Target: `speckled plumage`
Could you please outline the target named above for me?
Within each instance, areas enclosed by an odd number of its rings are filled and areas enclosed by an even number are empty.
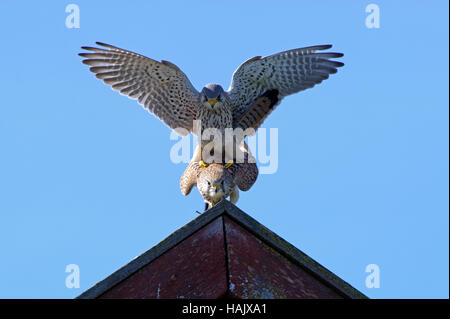
[[[227,92],[219,84],[208,84],[199,93],[192,85],[188,78],[176,65],[164,60],[160,62],[114,46],[97,42],[103,48],[81,47],[89,52],[79,54],[97,77],[122,94],[136,100],[144,107],[181,135],[190,133],[201,134],[208,128],[217,129],[225,136],[224,132],[226,128],[258,129],[267,117],[286,96],[310,88],[328,78],[329,74],[336,73],[343,63],[329,59],[343,57],[342,53],[318,52],[331,48],[331,45],[321,45],[290,50],[265,57],[254,57],[241,64],[233,74],[231,84]],[[255,163],[235,163],[228,169],[223,168],[223,156],[221,164],[201,168],[198,163],[202,158],[202,149],[210,140],[209,136],[206,140],[202,140],[180,182],[183,194],[187,195],[195,184],[202,185],[199,189],[207,201],[212,205],[216,200],[208,197],[206,192],[202,192],[203,186],[208,174],[220,175],[230,186],[218,197],[226,197],[233,193],[237,186],[242,190],[247,190],[253,185],[259,172]],[[233,145],[225,145],[223,138],[221,142],[227,157],[231,153],[234,159],[235,144],[245,147],[241,151],[247,155],[246,144],[241,140],[233,139]],[[201,120],[200,132],[194,123]]]
[[[343,66],[343,62],[333,61],[329,59],[343,57],[343,53],[325,52],[317,52],[333,47],[330,45],[318,45],[309,47],[290,50],[278,53],[265,57],[255,57],[248,60],[239,66],[233,75],[231,84],[228,92],[233,105],[233,113],[235,121],[239,121],[240,118],[254,102],[259,97],[270,90],[278,90],[278,100],[268,113],[264,114],[259,122],[259,126],[270,113],[281,101],[284,97],[312,87],[326,79],[332,74],[337,72],[337,68]]]
[[[81,47],[91,53],[80,53],[81,56],[87,58],[82,62],[92,67],[90,69],[100,79],[122,94],[135,100],[173,129],[184,128],[176,131],[183,135],[194,131],[193,120],[202,120],[201,129],[214,128],[221,130],[226,128],[251,127],[257,129],[285,96],[310,88],[328,78],[329,74],[335,73],[343,64],[329,59],[344,56],[340,53],[324,52],[319,51],[331,48],[331,45],[321,45],[289,50],[265,57],[254,57],[242,63],[233,74],[231,85],[225,92],[219,84],[207,84],[200,93],[194,88],[188,78],[176,65],[164,60],[159,62],[135,53],[110,45],[98,42],[96,43],[104,48]],[[273,93],[270,100],[271,105],[260,108],[254,107],[250,115],[247,111],[255,102],[269,91]],[[217,97],[217,103],[207,103]],[[242,120],[242,116],[247,116],[247,121]]]
[[[258,174],[258,169],[255,163],[237,163],[226,169],[223,164],[214,163],[205,168],[201,167],[197,162],[191,162],[186,169],[180,180],[180,188],[183,195],[187,196],[195,185],[207,204],[211,207],[223,199],[229,197],[233,203],[237,202],[238,197],[238,189],[245,191],[249,190],[256,181]],[[221,184],[219,188],[214,187]]]

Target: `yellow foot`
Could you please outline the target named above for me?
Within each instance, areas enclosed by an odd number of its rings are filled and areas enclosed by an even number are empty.
[[[199,163],[200,166],[204,168],[208,167],[208,165],[202,160],[200,160]]]
[[[205,211],[213,207],[215,205],[211,202],[205,202]]]
[[[234,163],[234,162],[235,161],[231,160],[228,162],[227,163],[225,166],[225,168],[227,168],[231,167]]]

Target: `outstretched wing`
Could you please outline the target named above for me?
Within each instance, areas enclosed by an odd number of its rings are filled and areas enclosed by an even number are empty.
[[[160,119],[172,129],[183,128],[192,132],[193,125],[200,99],[199,94],[192,85],[186,75],[175,65],[167,61],[159,62],[135,53],[111,45],[95,42],[99,45],[106,48],[82,47],[92,53],[80,53],[79,55],[86,58],[83,63],[91,66],[90,70],[100,79],[122,94],[138,101],[141,105]],[[186,135],[187,131],[179,130],[179,134]]]
[[[329,77],[329,75],[337,72],[337,68],[343,66],[342,62],[334,61],[329,59],[342,57],[343,53],[325,52],[317,52],[333,47],[330,45],[320,45],[286,51],[265,57],[255,57],[246,61],[234,72],[231,84],[228,92],[233,105],[233,112],[235,127],[243,115],[256,100],[264,94],[272,90],[278,90],[277,102],[269,108],[264,108],[260,112],[259,119],[253,124],[259,127],[267,116],[279,103],[286,96],[313,87]]]
[[[193,187],[196,186],[197,182],[197,177],[200,172],[201,168],[198,163],[194,161],[189,164],[181,177],[180,182],[180,187],[182,194],[186,196],[189,195]]]

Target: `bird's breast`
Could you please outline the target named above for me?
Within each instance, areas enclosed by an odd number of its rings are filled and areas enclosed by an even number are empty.
[[[219,109],[215,110],[210,110],[203,107],[197,119],[201,122],[200,126],[202,134],[206,129],[211,129],[212,133],[216,129],[220,131],[223,135],[226,128],[233,128],[233,119],[231,110],[223,106]]]

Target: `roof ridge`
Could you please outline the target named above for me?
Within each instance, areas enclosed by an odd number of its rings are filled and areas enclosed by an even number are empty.
[[[82,293],[75,299],[89,299],[98,297],[111,288],[127,278],[162,255],[169,250],[217,218],[222,215],[226,215],[236,222],[265,243],[275,249],[282,255],[308,271],[333,288],[351,298],[368,298],[366,296],[291,244],[260,223],[227,200],[223,200],[213,207],[182,227],[175,231],[166,238],[151,248],[129,262],[110,275]]]

